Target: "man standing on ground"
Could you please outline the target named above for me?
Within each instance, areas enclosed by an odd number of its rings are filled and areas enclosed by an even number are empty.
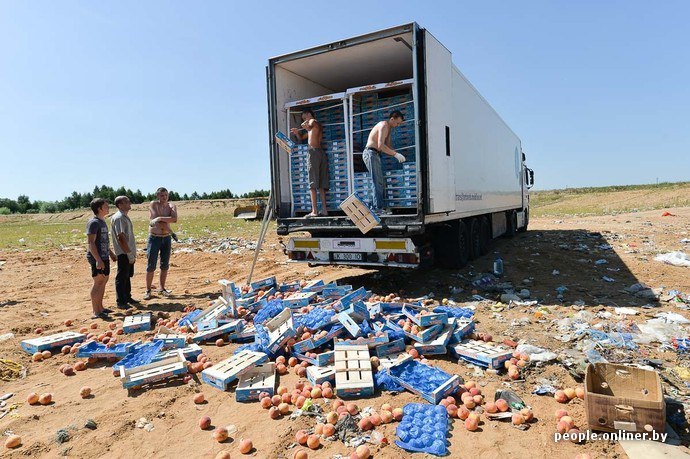
[[[329,187],[328,156],[321,147],[323,129],[320,123],[316,120],[313,112],[309,109],[304,109],[301,114],[303,122],[300,126],[308,132],[304,135],[296,128],[292,128],[291,132],[301,140],[308,139],[308,173],[312,212],[304,217],[306,218],[328,215],[326,200],[326,191]],[[318,212],[317,197],[317,189],[320,194],[323,211],[320,215]]]
[[[396,111],[391,112],[388,120],[377,123],[369,134],[366,146],[362,157],[365,164],[372,177],[374,193],[372,200],[373,211],[377,214],[390,214],[389,210],[384,209],[384,192],[385,182],[383,174],[380,155],[383,153],[394,157],[401,163],[405,162],[406,157],[392,149],[391,144],[391,134],[393,129],[401,125],[404,121],[404,117],[400,111]]]
[[[160,283],[158,293],[165,296],[169,296],[170,292],[164,288],[169,267],[169,263],[171,251],[171,238],[172,232],[170,227],[170,223],[177,223],[177,213],[176,206],[170,204],[168,200],[169,197],[167,188],[161,187],[156,190],[157,200],[151,202],[149,210],[150,212],[150,224],[149,235],[147,246],[146,293],[143,299],[147,300],[151,298],[151,289],[159,253],[160,255]]]
[[[131,308],[129,304],[136,304],[139,303],[131,298],[131,279],[134,274],[134,264],[136,260],[136,248],[135,239],[132,222],[128,216],[128,213],[131,208],[131,202],[127,196],[118,196],[114,202],[118,210],[111,218],[111,231],[114,252],[117,257],[117,272],[115,284],[117,304],[118,308],[125,309]]]
[[[92,319],[101,318],[105,318],[113,311],[103,307],[103,300],[106,286],[110,272],[110,262],[109,257],[115,262],[116,258],[114,254],[109,248],[109,241],[107,224],[104,220],[109,211],[109,207],[107,201],[102,198],[96,198],[91,201],[90,206],[94,215],[87,223],[86,229],[87,239],[87,259],[91,267],[91,272],[93,280],[93,285],[90,293],[93,313]]]

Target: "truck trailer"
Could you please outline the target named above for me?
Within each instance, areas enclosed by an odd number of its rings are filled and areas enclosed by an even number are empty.
[[[529,222],[529,188],[533,185],[534,173],[526,167],[520,139],[452,62],[452,53],[429,32],[415,22],[268,59],[267,73],[268,113],[272,195],[278,235],[291,235],[285,246],[290,260],[318,264],[403,267],[410,268],[435,264],[453,269],[489,252],[492,239],[526,230]],[[338,204],[354,193],[365,203],[370,203],[373,182],[361,158],[369,131],[379,121],[388,119],[391,110],[399,110],[406,116],[403,124],[392,132],[392,148],[407,158],[402,164],[382,153],[386,187],[385,202],[391,213],[380,216],[380,223],[364,235],[340,209]],[[329,159],[328,217],[304,218],[311,211],[306,166],[307,145],[298,145],[288,153],[277,145],[273,137],[301,124],[301,111],[309,108],[323,127],[323,147]]]

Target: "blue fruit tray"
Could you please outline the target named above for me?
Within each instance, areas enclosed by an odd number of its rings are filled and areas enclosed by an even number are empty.
[[[139,344],[134,347],[130,353],[112,367],[118,371],[121,367],[127,368],[131,368],[148,364],[155,360],[155,358],[164,347],[164,342],[161,340],[157,340],[150,343]]]
[[[320,330],[330,323],[335,313],[335,311],[331,309],[325,309],[321,307],[315,307],[313,310],[305,314],[294,317],[294,321],[295,327],[303,326],[310,330]]]
[[[460,383],[459,377],[455,375],[452,376],[441,370],[435,367],[423,364],[414,360],[411,356],[408,355],[387,369],[388,373],[401,385],[411,392],[416,394],[433,404],[438,404],[442,399],[456,391]]]
[[[73,344],[84,341],[87,335],[69,331],[42,337],[24,340],[20,344],[23,350],[30,354],[33,354],[37,352]]]
[[[131,343],[119,343],[112,347],[108,347],[95,341],[92,341],[80,347],[77,352],[77,357],[93,357],[97,358],[124,357],[132,351],[139,342]]]
[[[439,456],[448,455],[448,443],[447,438],[449,426],[447,412],[444,406],[433,406],[422,404],[411,403],[404,406],[403,411],[403,419],[396,429],[396,434],[400,440],[395,440],[396,445],[407,451],[422,452]]]

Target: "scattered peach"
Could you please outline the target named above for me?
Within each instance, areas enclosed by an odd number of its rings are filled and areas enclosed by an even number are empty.
[[[554,395],[555,400],[560,403],[566,403],[570,400],[566,394],[563,390],[557,390]]]
[[[36,393],[30,393],[27,397],[27,403],[29,403],[29,405],[34,405],[38,403],[39,401],[39,395]]]
[[[300,444],[302,445],[306,445],[308,437],[308,435],[305,430],[298,430],[295,436],[295,441]]]
[[[90,396],[92,391],[90,387],[86,386],[85,386],[80,389],[80,395],[82,398],[86,398]]]
[[[584,401],[585,391],[583,387],[576,387],[575,390],[576,396]]]
[[[571,400],[576,397],[576,393],[575,389],[571,388],[567,388],[563,391],[568,398],[570,400]]]
[[[8,437],[5,442],[5,447],[8,449],[12,449],[17,447],[21,445],[22,444],[21,437],[18,436],[13,434]]]
[[[221,443],[228,439],[229,435],[229,433],[226,427],[216,427],[213,433],[213,437],[217,442]]]
[[[495,402],[496,406],[500,412],[505,412],[509,410],[509,406],[506,400],[498,398]]]
[[[479,425],[479,421],[477,417],[471,416],[473,417],[468,417],[465,421],[465,428],[470,431],[474,431],[478,429]]]
[[[365,444],[357,447],[354,453],[357,459],[368,459],[371,455],[369,447]]]
[[[372,429],[373,427],[370,417],[363,417],[358,423],[358,427],[363,431],[367,431]]]
[[[346,406],[346,408],[349,414],[353,415],[353,416],[358,414],[359,410],[359,409],[356,404],[352,403],[348,403]]]
[[[196,404],[200,404],[204,403],[205,399],[204,394],[202,393],[196,393],[193,398],[193,402]]]
[[[241,454],[248,454],[253,448],[253,444],[251,440],[249,439],[241,439],[238,446],[238,449]]]
[[[499,410],[494,402],[487,402],[484,406],[484,410],[488,413],[495,413]]]
[[[524,416],[520,413],[514,413],[511,418],[513,426],[514,425],[521,425],[525,423],[525,420]]]
[[[290,409],[289,405],[286,403],[281,403],[278,405],[278,409],[282,415],[289,413]]]
[[[271,418],[272,419],[278,419],[281,415],[280,411],[279,411],[278,407],[274,406],[273,406],[269,408],[269,415]]]
[[[335,425],[338,419],[338,413],[337,413],[333,411],[331,412],[330,412],[326,415],[326,419],[329,424],[331,424]]]
[[[265,397],[260,400],[261,407],[265,409],[268,409],[273,406],[272,401],[270,397]]]
[[[566,410],[560,409],[555,412],[555,419],[557,422],[560,421],[563,416],[568,416],[568,412]]]
[[[48,350],[45,350],[41,353],[44,360],[49,358],[52,357],[52,353]]]
[[[393,416],[391,412],[392,411],[382,410],[380,415],[381,417],[382,422],[385,424],[391,423],[393,420]]]
[[[320,439],[318,435],[310,435],[307,440],[307,446],[311,449],[315,450],[319,448],[320,444]]]
[[[403,419],[404,413],[402,408],[396,408],[394,409],[393,409],[392,413],[394,420],[399,422],[400,421]]]

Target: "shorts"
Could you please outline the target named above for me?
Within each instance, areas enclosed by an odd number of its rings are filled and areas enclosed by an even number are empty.
[[[95,259],[88,258],[89,263],[91,266],[91,271],[92,277],[96,277],[101,274],[109,277],[110,271],[110,260],[103,260],[104,268],[99,270],[96,266],[97,266]]]
[[[147,243],[147,266],[146,271],[151,273],[155,271],[159,253],[160,253],[160,270],[168,270],[171,251],[171,236],[159,236],[149,235]]]
[[[329,189],[329,180],[328,157],[322,148],[309,148],[308,153],[308,169],[309,189]]]

